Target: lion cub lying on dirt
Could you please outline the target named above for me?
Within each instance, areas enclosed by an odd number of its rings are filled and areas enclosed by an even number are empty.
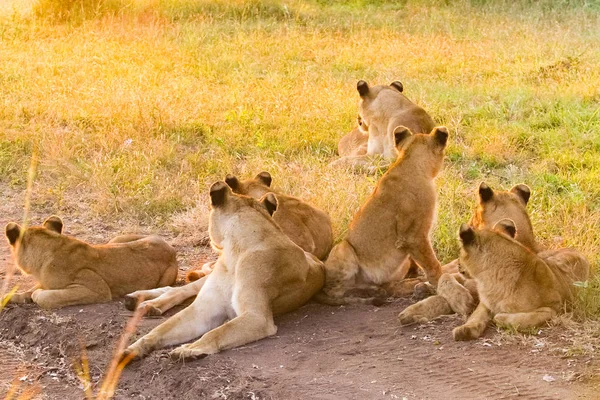
[[[402,94],[403,86],[401,82],[396,81],[389,85],[379,85],[371,87],[363,80],[358,82],[357,87],[361,100],[359,104],[359,127],[341,138],[338,147],[338,154],[343,157],[331,164],[336,165],[359,165],[364,163],[367,156],[381,155],[389,161],[394,161],[398,156],[397,141],[396,134],[401,132],[401,126],[407,128],[415,133],[429,133],[435,126],[432,119],[423,108],[419,107]]]
[[[409,256],[424,270],[430,283],[436,284],[441,272],[440,265],[433,251],[429,236],[435,213],[437,198],[434,180],[442,167],[448,135],[446,127],[437,127],[429,134],[413,134],[406,128],[396,129],[401,147],[399,158],[380,179],[373,193],[352,220],[346,239],[333,248],[326,262],[326,283],[322,294],[318,296],[319,301],[329,304],[341,304],[367,301],[356,297],[400,296],[412,293],[413,287],[419,280],[403,280],[407,271],[399,271]]]
[[[480,303],[465,324],[454,329],[453,336],[455,340],[466,340],[475,339],[481,336],[490,320],[501,326],[509,326],[519,329],[539,326],[562,311],[565,303],[569,303],[573,299],[574,281],[587,279],[590,267],[586,259],[574,250],[557,252],[543,259],[514,239],[517,232],[514,222],[508,218],[497,223],[493,229],[478,230],[466,224],[461,225],[459,234],[461,242],[460,267],[477,282]]]
[[[17,303],[33,302],[44,308],[57,308],[72,305],[105,302],[136,290],[147,289],[174,284],[178,271],[175,250],[158,236],[144,236],[133,235],[117,237],[107,244],[101,245],[91,245],[62,234],[63,222],[59,217],[51,216],[40,226],[35,226],[24,229],[12,222],[6,225],[6,235],[17,265],[24,273],[33,275],[38,282],[39,288],[30,292],[18,294],[11,297],[10,302]]]
[[[225,182],[217,182],[210,187],[211,207],[209,218],[209,233],[212,244],[221,254],[211,274],[184,287],[134,293],[132,297],[154,296],[162,294],[153,305],[160,309],[162,296],[171,305],[177,301],[187,298],[189,293],[199,293],[193,303],[141,338],[126,349],[125,354],[133,354],[141,358],[154,349],[186,342],[201,336],[196,342],[184,345],[174,350],[171,355],[178,358],[201,357],[261,339],[277,332],[272,316],[294,310],[305,304],[323,286],[324,280],[323,264],[314,256],[304,251],[289,239],[271,217],[277,207],[277,200],[274,194],[268,193],[259,201],[249,197],[235,194]]]
[[[442,267],[443,273],[439,281],[436,295],[427,298],[406,308],[398,317],[402,324],[423,323],[443,315],[458,313],[466,316],[470,315],[477,304],[478,298],[475,281],[471,279],[466,279],[462,274],[458,273],[458,259]],[[514,221],[518,232],[515,239],[532,251],[536,251],[538,247],[535,241],[533,230],[526,208],[530,195],[529,186],[522,184],[517,185],[508,191],[495,191],[482,181],[478,190],[479,203],[469,224],[478,229],[491,228],[502,219],[509,218]]]

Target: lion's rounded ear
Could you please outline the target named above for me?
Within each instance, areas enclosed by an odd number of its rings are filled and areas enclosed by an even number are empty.
[[[448,138],[449,135],[448,130],[445,126],[438,126],[440,127],[435,127],[432,132],[432,134],[437,142],[442,146],[446,146]]]
[[[227,196],[231,193],[231,189],[224,181],[219,181],[212,184],[209,191],[211,200],[211,205],[214,207],[218,207],[222,206],[226,202]]]
[[[226,184],[233,190],[239,189],[238,188],[240,183],[237,177],[231,174],[228,174],[225,179]]]
[[[278,204],[277,198],[276,197],[274,193],[270,192],[269,192],[262,197],[260,201],[267,210],[271,216],[272,216],[275,211],[276,211]]]
[[[499,221],[495,224],[494,229],[495,230],[501,233],[503,233],[511,237],[511,238],[515,238],[516,234],[516,227],[514,221],[510,219],[506,218]]]
[[[395,141],[395,145],[397,146],[412,135],[412,132],[406,127],[401,125],[396,127],[393,132],[394,134]]]
[[[522,200],[525,205],[527,205],[531,195],[531,193],[530,189],[527,185],[523,184],[517,184],[509,191],[515,194]]]
[[[369,93],[369,87],[367,82],[363,80],[359,80],[357,84],[357,89],[359,93],[360,97],[366,97]]]
[[[403,84],[399,81],[395,81],[390,84],[390,86],[391,86],[398,90],[399,92],[403,92]]]
[[[484,203],[488,201],[493,197],[494,193],[492,189],[484,182],[481,182],[481,183],[479,187],[479,193],[480,203]]]
[[[43,224],[43,227],[51,231],[61,234],[63,229],[63,222],[60,217],[53,215],[46,219]]]
[[[15,245],[17,241],[21,234],[21,227],[17,224],[13,222],[9,222],[6,226],[5,230],[7,239],[8,239],[10,245],[13,246]]]
[[[269,187],[270,187],[272,182],[272,178],[269,172],[263,171],[259,173],[255,178],[265,185]]]
[[[463,244],[463,246],[465,246],[469,245],[475,241],[475,233],[473,229],[469,224],[463,223],[460,228],[459,231],[459,236]]]

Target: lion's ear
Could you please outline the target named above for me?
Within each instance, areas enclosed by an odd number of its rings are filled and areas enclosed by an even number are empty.
[[[363,80],[359,80],[357,84],[357,89],[359,93],[360,97],[366,97],[369,93],[369,87],[367,82]]]
[[[495,230],[501,233],[503,233],[511,237],[511,238],[515,238],[516,234],[516,227],[514,221],[510,219],[506,218],[501,220],[495,224],[494,229]]]
[[[272,192],[265,194],[260,201],[267,210],[271,216],[273,215],[277,208],[278,204],[277,198]]]
[[[43,224],[43,227],[51,231],[61,234],[63,230],[63,222],[60,217],[53,215],[46,219]]]
[[[475,241],[475,233],[473,229],[469,224],[463,223],[460,228],[459,232],[459,236],[463,244],[463,246],[467,246],[471,244]]]
[[[447,143],[448,137],[449,136],[448,129],[444,126],[438,126],[440,127],[435,127],[432,132],[432,134],[435,138],[436,142],[445,147]]]
[[[222,181],[218,181],[211,186],[209,191],[211,200],[211,205],[214,207],[218,207],[223,206],[227,199],[227,196],[231,193],[231,189],[226,183]]]
[[[399,81],[395,81],[390,84],[390,86],[391,86],[398,90],[399,92],[403,92],[403,84]]]
[[[396,145],[397,146],[412,135],[412,133],[407,127],[403,126],[399,126],[394,129],[395,146]]]
[[[262,172],[261,172],[254,178],[258,180],[268,187],[270,187],[272,182],[272,178],[269,172],[264,171]]]
[[[233,190],[237,190],[238,188],[240,183],[237,177],[231,174],[228,174],[225,179],[226,184]]]
[[[527,185],[523,184],[519,184],[515,186],[509,191],[515,194],[523,201],[524,205],[527,205],[530,198],[531,194],[530,188]]]
[[[480,186],[479,187],[479,193],[480,203],[484,203],[487,202],[492,199],[492,198],[494,194],[493,190],[484,182],[481,182]]]
[[[5,230],[7,239],[8,239],[10,245],[13,246],[15,245],[17,241],[21,234],[21,227],[17,224],[13,222],[9,222],[6,226]]]

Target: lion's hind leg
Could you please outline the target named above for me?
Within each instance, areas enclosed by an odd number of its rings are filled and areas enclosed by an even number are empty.
[[[453,311],[449,304],[444,297],[435,294],[408,307],[397,316],[402,325],[408,325],[416,323],[424,323],[434,319],[443,315],[453,314]]]
[[[437,293],[445,299],[453,311],[464,316],[470,315],[476,306],[475,301],[468,289],[463,286],[465,281],[464,277],[457,273],[458,274],[442,274],[438,282]]]
[[[176,314],[163,323],[153,329],[147,334],[128,347],[122,356],[132,354],[139,358],[156,349],[183,343],[196,338],[221,325],[230,315],[231,309],[229,293],[224,293],[220,282],[216,279],[208,280],[192,304]],[[197,284],[198,281],[186,286]]]
[[[557,312],[553,309],[549,307],[541,307],[531,312],[513,313],[499,313],[494,316],[494,321],[497,326],[505,326],[512,327],[518,330],[536,327],[542,325],[548,321],[553,317],[557,315]]]
[[[404,297],[409,296],[413,294],[417,285],[424,282],[422,278],[407,278],[405,279],[395,280],[384,284],[383,287],[386,291],[389,296],[396,297]]]
[[[148,235],[129,234],[117,236],[107,242],[108,244],[127,243],[138,240],[148,237]]]
[[[315,300],[323,304],[331,305],[358,304],[373,304],[378,305],[384,303],[387,297],[387,293],[384,288],[369,282],[358,282],[358,277],[360,270],[359,261],[353,248],[345,239],[333,248],[325,264],[325,272],[326,280],[322,291],[315,296]]]
[[[237,289],[232,302],[235,306],[236,317],[208,332],[194,343],[183,345],[172,351],[171,355],[173,359],[201,358],[209,354],[213,354],[223,350],[237,347],[273,335],[278,331],[274,321],[269,299],[266,290],[262,289],[257,282],[247,282],[246,286],[242,285]]]

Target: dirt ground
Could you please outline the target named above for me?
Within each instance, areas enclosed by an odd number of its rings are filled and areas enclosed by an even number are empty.
[[[401,299],[383,307],[365,306],[330,307],[312,303],[277,320],[278,333],[273,337],[196,361],[183,363],[171,361],[166,350],[156,351],[145,359],[126,366],[115,394],[116,399],[441,399],[599,399],[598,391],[587,380],[596,367],[593,352],[572,352],[570,336],[560,327],[544,328],[535,336],[509,335],[489,328],[483,339],[467,343],[452,341],[451,329],[461,323],[460,317],[451,316],[420,326],[401,327],[396,320],[397,314],[411,303],[411,299]],[[9,307],[0,313],[0,396],[5,396],[12,387],[19,393],[37,389],[36,399],[68,399],[83,398],[83,386],[78,379],[72,364],[81,358],[83,344],[89,357],[91,381],[96,385],[100,382],[118,339],[132,313],[126,310],[120,300],[105,304],[70,307],[55,311],[44,311],[33,305]],[[64,215],[67,233],[98,244],[121,232],[109,224],[80,215]],[[0,211],[0,225],[22,218],[22,195],[4,187]],[[182,271],[211,258],[210,249],[203,246],[178,246]],[[11,259],[7,243],[0,240],[0,278],[4,281]],[[177,311],[173,310],[163,317],[142,320],[137,329],[137,336],[142,335]],[[49,207],[36,206],[32,213],[34,223],[39,223],[50,211]],[[33,283],[28,277],[16,276],[11,285],[18,283],[22,289]]]

